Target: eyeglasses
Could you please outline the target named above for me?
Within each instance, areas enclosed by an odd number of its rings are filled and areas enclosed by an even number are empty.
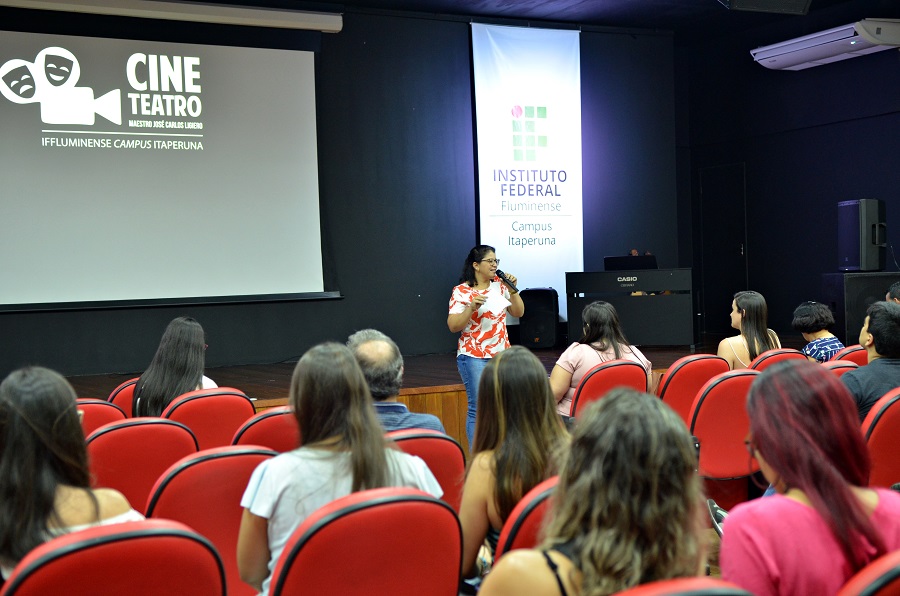
[[[486,262],[492,265],[500,266],[499,265],[501,260],[497,259],[483,259],[479,262]]]

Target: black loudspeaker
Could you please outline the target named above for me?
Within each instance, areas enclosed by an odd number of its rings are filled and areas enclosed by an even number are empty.
[[[557,324],[559,316],[558,292],[552,288],[529,288],[521,291],[521,296],[525,306],[525,312],[519,321],[519,343],[523,346],[530,348],[549,348],[555,346],[557,339]]]
[[[864,322],[867,308],[874,302],[883,301],[891,284],[900,280],[900,273],[863,273],[827,274],[823,275],[823,300],[832,310],[835,320],[835,327],[831,330],[846,346],[857,344],[860,331]]]
[[[885,268],[886,252],[886,213],[884,201],[876,199],[863,199],[859,200],[838,202],[838,243],[839,271],[880,271]]]
[[[719,0],[719,2],[727,8],[734,10],[750,11],[772,13],[800,15],[806,15],[811,4],[811,0]]]

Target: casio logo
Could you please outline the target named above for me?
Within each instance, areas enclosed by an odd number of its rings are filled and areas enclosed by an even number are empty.
[[[619,277],[618,276],[617,281],[622,282],[633,282],[637,281],[638,277]]]

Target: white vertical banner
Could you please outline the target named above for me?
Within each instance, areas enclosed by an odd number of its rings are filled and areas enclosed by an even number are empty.
[[[580,69],[579,32],[472,24],[480,213],[480,241],[495,247],[503,269],[519,278],[518,288],[553,287],[560,294],[560,314],[567,318],[565,294],[565,271],[583,271],[582,176]]]

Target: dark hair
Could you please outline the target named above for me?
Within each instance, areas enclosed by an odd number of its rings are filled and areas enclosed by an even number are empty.
[[[582,312],[583,336],[577,343],[589,345],[602,352],[612,348],[616,359],[622,358],[622,348],[628,348],[628,342],[622,330],[616,309],[612,304],[602,301],[595,301],[585,306]]]
[[[347,344],[361,368],[373,399],[380,401],[398,394],[402,386],[403,358],[397,345],[392,339],[383,333],[374,329],[365,329],[352,334],[348,339]],[[374,342],[381,342],[381,346],[373,345]]]
[[[802,304],[795,309],[793,315],[792,328],[796,331],[803,333],[813,333],[831,328],[835,323],[833,315],[829,307],[824,304],[811,301]]]
[[[893,299],[900,300],[900,280],[892,284],[889,288],[887,293],[889,298],[893,300]]]
[[[495,501],[499,515],[505,519],[525,493],[550,475],[553,467],[553,455],[567,435],[556,411],[556,401],[550,388],[546,370],[536,356],[523,346],[513,346],[490,359],[481,376],[478,391],[478,407],[476,411],[476,424],[472,452],[493,451],[492,471],[495,479]]]
[[[178,396],[197,389],[201,385],[205,362],[206,341],[203,328],[195,319],[188,317],[178,317],[170,322],[164,332],[157,350],[149,366],[139,379],[135,387],[134,398],[136,416],[160,416],[167,406]]]
[[[651,581],[695,575],[701,554],[701,483],[695,471],[697,461],[693,441],[681,418],[658,398],[632,389],[618,388],[588,406],[576,424],[570,447],[562,465],[543,548],[550,549],[564,543],[572,544],[573,564],[583,573],[582,594],[610,594]]]
[[[742,317],[741,334],[746,341],[751,362],[762,352],[779,347],[772,334],[767,327],[767,307],[764,297],[756,291],[739,291],[734,296],[734,302]]]
[[[473,265],[472,264],[476,262],[481,262],[486,255],[490,252],[496,252],[493,246],[486,245],[477,245],[470,250],[463,265],[460,281],[466,283],[470,286],[474,286],[477,282]]]
[[[62,485],[86,489],[90,488],[90,476],[84,436],[77,412],[76,395],[70,384],[59,374],[46,368],[28,367],[13,371],[0,385],[0,560],[5,565],[14,565],[35,547],[45,542],[51,534],[49,527],[61,525],[55,507],[57,488]],[[99,520],[99,506],[92,492],[87,492],[93,502],[95,514]]]
[[[352,473],[352,492],[386,486],[389,480],[388,463],[385,449],[389,444],[384,437],[384,432],[374,412],[368,387],[362,372],[349,348],[338,343],[328,342],[313,347],[298,361],[291,380],[290,401],[300,428],[301,445],[306,446],[330,439],[337,439],[336,445],[341,451],[350,451],[350,466]]]
[[[869,318],[868,331],[873,337],[874,347],[879,356],[892,359],[900,358],[900,304],[882,301],[871,304],[865,313]]]
[[[834,534],[854,572],[885,552],[885,543],[850,487],[867,487],[870,469],[869,453],[860,429],[858,414],[854,399],[845,386],[835,375],[817,364],[806,361],[792,360],[776,364],[766,369],[752,384],[748,395],[747,404],[753,446],[779,477],[774,483],[801,490]],[[874,547],[874,553],[868,554],[869,544]]]

